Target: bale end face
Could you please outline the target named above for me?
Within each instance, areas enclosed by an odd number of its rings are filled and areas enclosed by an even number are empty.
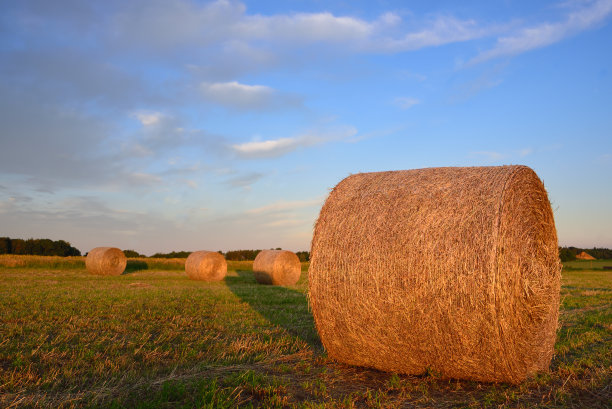
[[[112,247],[98,247],[91,250],[86,257],[86,270],[92,274],[101,275],[121,275],[125,270],[127,263],[127,259],[124,253],[120,249]]]
[[[285,286],[295,285],[299,279],[301,274],[301,264],[296,254],[290,251],[284,250],[263,250],[257,256],[253,264],[253,270],[256,281],[261,284]]]
[[[185,263],[185,270],[189,278],[194,280],[209,281],[219,281],[223,280],[227,273],[227,264],[225,258],[220,253],[211,251],[196,251],[189,255]]]
[[[309,299],[318,332],[329,356],[344,363],[409,374],[422,374],[428,367],[449,378],[516,383],[549,366],[556,336],[560,285],[560,268],[553,214],[543,185],[533,170],[523,166],[437,168],[357,174],[347,177],[333,189],[320,212],[313,235],[309,276]]]

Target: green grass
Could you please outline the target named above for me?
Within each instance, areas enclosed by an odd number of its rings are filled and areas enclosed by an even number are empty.
[[[602,270],[605,266],[612,267],[612,260],[577,260],[573,261],[568,261],[563,263],[564,270],[567,271],[592,270]]]
[[[58,267],[57,261],[37,259],[22,266],[0,266],[0,407],[173,408],[289,407],[305,408],[470,407],[580,407],[603,408],[612,405],[611,369],[612,361],[612,271],[564,271],[559,335],[550,372],[540,374],[518,386],[441,379],[433,372],[419,376],[406,376],[347,366],[329,360],[321,346],[307,302],[307,284],[305,272],[296,286],[288,288],[256,285],[249,262],[228,262],[229,272],[224,283],[191,282],[182,271],[148,260],[147,269],[135,268],[118,277],[89,276],[82,267]]]

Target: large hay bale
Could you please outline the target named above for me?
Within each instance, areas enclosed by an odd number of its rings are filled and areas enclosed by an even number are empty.
[[[283,286],[288,286],[296,284],[300,277],[301,273],[301,264],[296,254],[290,251],[284,250],[262,250],[256,257],[253,264],[253,270],[256,281],[261,284],[267,284]]]
[[[93,249],[87,254],[86,261],[86,268],[90,273],[100,275],[121,275],[125,270],[127,263],[127,259],[123,252],[120,249],[112,247],[98,247]]]
[[[357,174],[347,177],[334,188],[320,212],[313,236],[309,274],[309,297],[318,332],[330,357],[345,363],[408,374],[422,374],[429,368],[445,377],[518,383],[538,370],[547,370],[552,357],[557,327],[560,287],[560,265],[553,214],[544,186],[532,170],[524,166],[438,168]]]
[[[223,255],[217,252],[203,250],[194,252],[189,255],[185,263],[185,270],[188,276],[193,280],[214,281],[219,281],[223,280],[227,273],[227,263]]]

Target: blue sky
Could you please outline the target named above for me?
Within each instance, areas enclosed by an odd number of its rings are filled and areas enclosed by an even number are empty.
[[[442,166],[524,164],[533,168],[545,183],[554,209],[560,245],[612,247],[612,0],[459,2],[373,1],[91,1],[71,0],[53,1],[4,1],[0,21],[0,236],[65,239],[84,252],[96,246],[111,245],[148,254],[177,250],[263,248],[309,249],[313,225],[328,191],[350,173]]]

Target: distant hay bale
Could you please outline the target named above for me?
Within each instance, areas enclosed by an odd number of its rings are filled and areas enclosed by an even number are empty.
[[[423,374],[428,368],[448,378],[518,383],[535,372],[549,368],[556,336],[560,289],[560,265],[553,214],[544,186],[533,170],[524,166],[439,168],[356,174],[343,179],[331,192],[320,213],[313,235],[309,276],[309,299],[320,338],[330,357],[345,363],[407,374]]]
[[[253,270],[256,281],[261,284],[267,284],[283,286],[288,286],[296,284],[300,277],[301,273],[301,264],[296,254],[290,251],[284,250],[262,250],[256,257],[253,263]]]
[[[194,280],[213,281],[219,281],[223,280],[227,273],[227,263],[222,254],[212,251],[206,251],[202,250],[191,253],[188,257],[185,263],[185,270],[189,278]]]
[[[589,254],[584,251],[582,251],[582,252],[576,255],[576,259],[583,260],[596,260],[596,258]]]
[[[87,255],[85,265],[86,263],[86,268],[90,273],[98,275],[121,275],[125,270],[127,263],[127,259],[124,254],[120,249],[112,247],[98,247],[91,250]]]

